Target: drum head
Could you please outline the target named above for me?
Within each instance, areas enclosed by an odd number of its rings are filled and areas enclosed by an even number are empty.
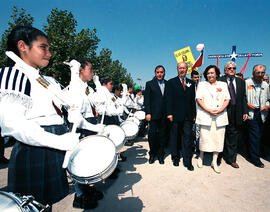
[[[139,126],[140,124],[140,120],[135,117],[130,117],[125,120],[129,121],[133,121],[135,123]]]
[[[67,169],[70,174],[79,177],[86,178],[90,178],[94,176],[99,175],[102,179],[102,174],[115,162],[116,154],[116,148],[113,142],[108,138],[104,136],[100,135],[94,135],[83,138],[73,151],[70,157]],[[117,162],[116,163],[112,166],[116,166]],[[94,181],[96,182],[100,180]]]
[[[127,140],[128,139],[132,139],[135,138],[138,133],[139,129],[138,125],[133,122],[134,121],[127,121],[129,120],[122,122],[120,126],[121,126],[121,127],[124,131],[126,135]]]
[[[145,112],[143,111],[137,111],[134,113],[134,117],[135,117],[140,120],[144,120],[145,118]]]
[[[118,153],[123,146],[125,141],[125,133],[123,129],[119,126],[115,125],[106,125],[104,129],[103,135],[107,136],[112,140],[116,147]]]

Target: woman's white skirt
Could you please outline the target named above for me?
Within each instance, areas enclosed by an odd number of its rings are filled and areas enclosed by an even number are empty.
[[[201,125],[200,132],[200,137],[199,148],[201,151],[210,152],[223,152],[225,134],[225,130],[226,126],[218,127],[216,127],[216,120],[212,121],[211,126],[207,126]]]

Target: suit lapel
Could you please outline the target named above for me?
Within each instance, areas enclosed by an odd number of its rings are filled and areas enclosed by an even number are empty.
[[[184,89],[182,85],[182,83],[179,77],[177,77],[179,76],[175,77],[175,83],[178,88],[179,89],[180,88],[183,92],[184,90]]]
[[[153,79],[153,85],[156,90],[158,90],[158,91],[162,97],[162,93],[159,85],[157,80],[155,79]]]

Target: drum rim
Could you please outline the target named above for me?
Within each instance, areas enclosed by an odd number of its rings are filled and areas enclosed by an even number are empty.
[[[17,195],[15,193],[6,191],[0,191],[0,194],[4,194],[5,195],[9,198],[15,201],[16,205],[18,206],[21,211],[22,212],[26,210],[24,209],[26,208],[22,207],[22,205],[24,202],[26,198],[27,200],[28,196],[22,196],[18,193]],[[32,207],[35,207],[33,208],[39,210],[31,203],[33,202],[29,202],[27,205],[28,207],[28,205]],[[20,195],[22,197],[17,196]]]
[[[15,201],[20,208],[20,209],[24,209],[21,207],[22,200],[20,200],[20,198],[16,196],[13,192],[10,192],[0,191],[0,194],[3,194]]]
[[[114,170],[116,167],[118,163],[118,157],[116,153],[113,159],[113,160],[107,168],[103,171],[102,172],[92,176],[86,177],[80,177],[70,172],[70,171],[67,167],[67,171],[72,179],[77,182],[79,183],[86,184],[91,184],[96,183],[107,178]],[[89,183],[89,180],[91,180],[91,183]],[[109,173],[106,173],[107,172]],[[102,177],[103,176],[105,177]]]
[[[109,138],[103,135],[90,135],[81,139],[80,142],[88,138],[89,137],[103,137],[107,139],[114,145],[115,149],[115,153],[114,157],[112,161],[108,166],[106,169],[99,173],[95,175],[86,177],[80,177],[74,174],[69,170],[69,166],[68,165],[66,169],[70,176],[70,178],[79,183],[86,184],[92,184],[90,183],[84,183],[88,180],[87,179],[89,180],[98,176],[97,180],[96,180],[91,183],[95,183],[100,181],[104,179],[100,178],[102,179],[98,179],[109,170],[112,168],[112,171],[108,173],[112,174],[111,173],[113,172],[117,165],[118,164],[117,149],[113,141]],[[107,173],[104,178],[105,180],[108,175]]]

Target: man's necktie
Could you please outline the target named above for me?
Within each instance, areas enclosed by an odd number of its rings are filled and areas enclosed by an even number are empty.
[[[235,105],[236,104],[235,93],[235,89],[233,83],[233,78],[230,78],[229,86],[228,86],[231,99],[230,102],[231,105]]]
[[[185,92],[186,87],[185,86],[185,82],[183,78],[182,81],[182,85]]]

